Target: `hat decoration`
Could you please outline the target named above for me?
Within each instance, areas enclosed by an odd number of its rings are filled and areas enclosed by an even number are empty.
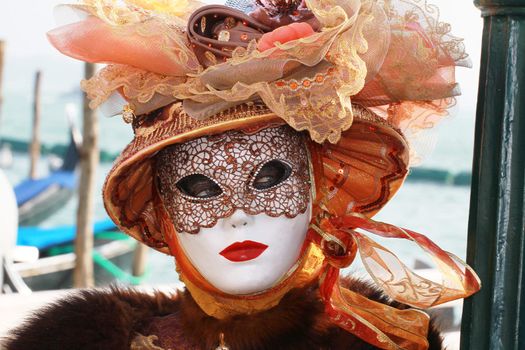
[[[318,279],[326,313],[333,323],[381,349],[427,349],[428,316],[416,308],[426,308],[470,295],[481,287],[474,271],[458,258],[444,251],[423,235],[370,219],[397,191],[408,173],[409,163],[417,161],[421,155],[413,146],[423,131],[431,129],[447,112],[459,90],[454,76],[455,66],[469,65],[461,40],[449,35],[450,27],[439,21],[437,8],[422,0],[258,0],[251,2],[237,2],[234,7],[216,5],[204,6],[193,0],[84,0],[78,5],[60,6],[56,11],[76,16],[74,20],[48,33],[51,43],[64,54],[86,61],[108,64],[96,76],[82,83],[93,108],[121,101],[125,104],[123,116],[133,126],[135,137],[118,159],[108,177],[104,190],[105,204],[109,214],[125,232],[158,250],[175,255],[181,277],[197,302],[208,314],[218,318],[264,310],[275,305],[287,291]],[[167,243],[174,230],[156,192],[153,156],[164,147],[205,135],[238,129],[269,127],[286,123],[298,131],[307,131],[314,192],[313,217],[302,256],[293,272],[274,288],[254,296],[229,296],[215,289],[198,274],[178,248]],[[373,235],[412,241],[432,257],[442,275],[441,283],[428,280],[414,273],[392,253],[365,235],[365,231]],[[339,285],[339,271],[353,262],[357,252],[374,281],[391,298],[415,308],[402,310],[374,302]]]
[[[288,17],[275,19],[270,15],[281,9],[272,7],[270,1],[258,2],[252,17],[226,6],[215,5],[202,7],[188,19],[184,18],[199,4],[192,1],[181,1],[166,5],[152,6],[153,1],[84,0],[82,5],[66,7],[83,19],[60,27],[48,33],[49,39],[63,53],[85,61],[109,63],[97,76],[83,83],[83,88],[92,100],[91,107],[98,107],[117,93],[127,101],[138,116],[177,100],[183,100],[186,112],[199,119],[209,117],[232,106],[251,99],[261,99],[276,114],[297,130],[308,130],[315,142],[338,142],[341,132],[351,127],[353,116],[352,103],[373,107],[400,104],[398,110],[383,111],[383,115],[395,126],[408,122],[412,131],[430,128],[452,101],[442,101],[460,93],[454,79],[454,66],[469,65],[461,41],[448,35],[449,28],[425,10],[437,11],[421,0],[404,2],[357,0],[303,1]],[[227,28],[205,39],[216,16],[227,19],[236,28]],[[292,38],[299,24],[311,26],[316,32],[302,32],[299,38]],[[275,40],[272,47],[257,46],[257,37],[266,34],[262,44],[273,36]],[[420,118],[406,115],[406,108],[420,109]],[[411,101],[404,109],[404,101]],[[203,52],[202,45],[210,49]],[[301,21],[285,25],[293,20]]]

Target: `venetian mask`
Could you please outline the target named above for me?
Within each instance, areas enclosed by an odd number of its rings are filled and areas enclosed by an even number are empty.
[[[252,134],[236,131],[229,132],[214,136],[204,137],[165,148],[157,157],[158,186],[161,197],[177,233],[176,238],[190,262],[207,281],[223,292],[236,295],[252,294],[271,288],[292,271],[300,255],[310,220],[310,189],[307,152],[302,135],[285,126],[260,130]]]

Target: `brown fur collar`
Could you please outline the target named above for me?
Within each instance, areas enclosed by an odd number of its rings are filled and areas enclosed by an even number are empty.
[[[286,295],[277,307],[253,316],[238,316],[228,320],[218,320],[208,316],[199,308],[188,292],[183,292],[174,297],[159,293],[152,295],[114,288],[109,291],[82,291],[39,311],[19,328],[15,329],[4,342],[7,350],[83,349],[118,350],[130,349],[130,343],[140,334],[145,336],[156,335],[155,345],[165,349],[178,349],[213,350],[217,347],[220,333],[224,333],[226,342],[231,350],[322,349],[376,349],[353,336],[328,323],[323,314],[323,306],[319,300],[318,292],[315,286],[293,291]],[[379,291],[360,281],[346,280],[344,285],[375,300],[391,304]],[[439,333],[432,326],[429,334],[430,350],[442,349]],[[404,308],[398,304],[392,304],[397,307]]]
[[[129,349],[130,340],[134,335],[134,327],[137,321],[160,315],[165,315],[175,312],[179,309],[179,302],[162,293],[157,293],[153,296],[129,290],[123,290],[112,287],[110,291],[92,290],[85,290],[73,293],[69,296],[36,312],[19,327],[10,333],[4,344],[7,350],[56,349],[54,350],[91,349],[110,350]]]

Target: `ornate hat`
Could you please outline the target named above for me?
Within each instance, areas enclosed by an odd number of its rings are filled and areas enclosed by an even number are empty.
[[[253,10],[250,14],[225,6],[216,5],[200,7],[187,1],[127,1],[121,6],[102,0],[85,0],[82,5],[66,7],[84,15],[82,20],[58,28],[48,34],[51,41],[62,52],[85,61],[110,63],[93,78],[81,84],[92,100],[91,107],[122,101],[126,103],[123,115],[132,124],[135,137],[122,153],[108,176],[104,192],[105,204],[110,216],[135,238],[163,252],[168,251],[151,213],[152,187],[151,157],[168,145],[230,130],[285,123],[300,131],[308,131],[311,141],[311,156],[316,159],[315,174],[318,206],[333,214],[361,213],[370,217],[385,205],[401,185],[408,172],[410,162],[418,159],[417,150],[409,148],[408,143],[443,117],[459,90],[454,78],[454,66],[467,64],[461,41],[449,36],[447,27],[414,3],[408,1],[403,9],[389,1],[263,1],[247,6],[250,2],[236,2],[234,7]],[[307,24],[305,33],[293,25]],[[184,17],[191,9],[196,9],[189,18]]]
[[[232,6],[211,5],[202,7],[190,0],[126,0],[119,3],[109,0],[85,0],[79,5],[58,8],[76,14],[78,19],[48,33],[50,40],[62,53],[90,62],[109,63],[97,75],[82,84],[94,107],[124,106],[123,118],[133,126],[135,137],[118,158],[108,176],[103,191],[106,208],[111,218],[128,234],[159,251],[176,256],[178,264],[186,267],[183,277],[193,295],[207,291],[197,285],[203,282],[176,249],[168,247],[166,218],[158,203],[154,164],[155,155],[165,147],[197,138],[233,130],[250,131],[286,124],[306,135],[314,196],[311,230],[299,280],[307,280],[303,271],[322,280],[321,293],[332,321],[382,349],[425,349],[427,320],[419,311],[411,310],[389,314],[384,308],[337,285],[339,269],[351,263],[358,249],[365,265],[377,283],[392,298],[416,307],[426,307],[472,294],[480,285],[474,272],[456,257],[443,251],[422,235],[369,219],[390,200],[403,183],[409,168],[421,155],[414,146],[422,133],[444,117],[459,91],[454,75],[455,66],[469,65],[461,41],[449,35],[450,27],[438,20],[436,8],[420,0],[388,1],[350,0],[265,0],[232,2]],[[414,274],[385,248],[372,241],[357,229],[383,236],[408,239],[416,243],[434,258],[447,280],[442,283],[433,282]],[[234,310],[258,310],[278,302],[278,297],[262,302],[249,298],[231,298],[211,290],[218,295],[213,301]],[[219,317],[217,307],[198,303],[209,313]]]

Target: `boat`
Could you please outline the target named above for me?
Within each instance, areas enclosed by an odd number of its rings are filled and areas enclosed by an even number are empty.
[[[18,231],[17,246],[30,246],[38,248],[41,256],[37,261],[18,263],[13,266],[15,272],[21,277],[31,290],[67,289],[73,287],[73,270],[75,265],[74,242],[76,227],[72,225],[49,228],[29,227],[20,227]],[[137,244],[135,240],[120,232],[111,220],[107,219],[95,223],[93,228],[95,243],[93,254],[93,259],[95,267],[95,277],[97,285],[106,285],[116,280],[129,284],[140,284],[141,276],[133,276],[131,270],[134,254]]]
[[[0,211],[2,214],[2,220],[0,220],[0,264],[3,268],[4,262],[9,260],[12,255],[11,249],[15,246],[16,240],[18,221],[16,198],[10,183],[1,168],[0,171]],[[3,269],[0,269],[0,294],[2,289],[4,276]]]
[[[73,270],[75,266],[74,241],[76,230],[75,225],[68,225],[49,228],[31,227],[19,227],[16,242],[16,249],[37,249],[37,259],[23,259],[23,261],[5,261],[4,266],[7,284],[10,292],[26,292],[46,290],[68,289],[73,287]],[[131,271],[137,242],[119,231],[117,227],[110,220],[106,219],[95,223],[94,228],[95,245],[93,253],[93,259],[95,267],[95,279],[96,285],[106,285],[117,280],[127,284],[140,284],[144,276],[133,276]]]
[[[0,169],[0,211],[2,215],[0,222],[0,293],[31,293],[32,291],[65,289],[73,287],[73,270],[75,266],[74,241],[77,228],[73,225],[45,228],[26,225],[37,224],[62,208],[76,191],[76,170],[79,158],[79,148],[81,144],[81,137],[77,130],[70,123],[71,137],[70,143],[60,164],[46,177],[34,180],[28,179],[16,186],[14,190]],[[131,272],[137,242],[120,232],[111,220],[107,219],[94,223],[95,246],[93,252],[93,259],[95,266],[95,281],[97,285],[106,285],[117,280],[129,284],[139,284],[143,276],[133,276]]]
[[[80,134],[71,122],[70,125],[70,142],[63,158],[61,166],[51,171],[49,175],[45,177],[37,179],[27,179],[18,184],[14,189],[18,207],[19,217],[18,221],[20,226],[37,225],[66,205],[75,192],[77,180],[76,168],[79,162],[79,151],[82,143]]]

